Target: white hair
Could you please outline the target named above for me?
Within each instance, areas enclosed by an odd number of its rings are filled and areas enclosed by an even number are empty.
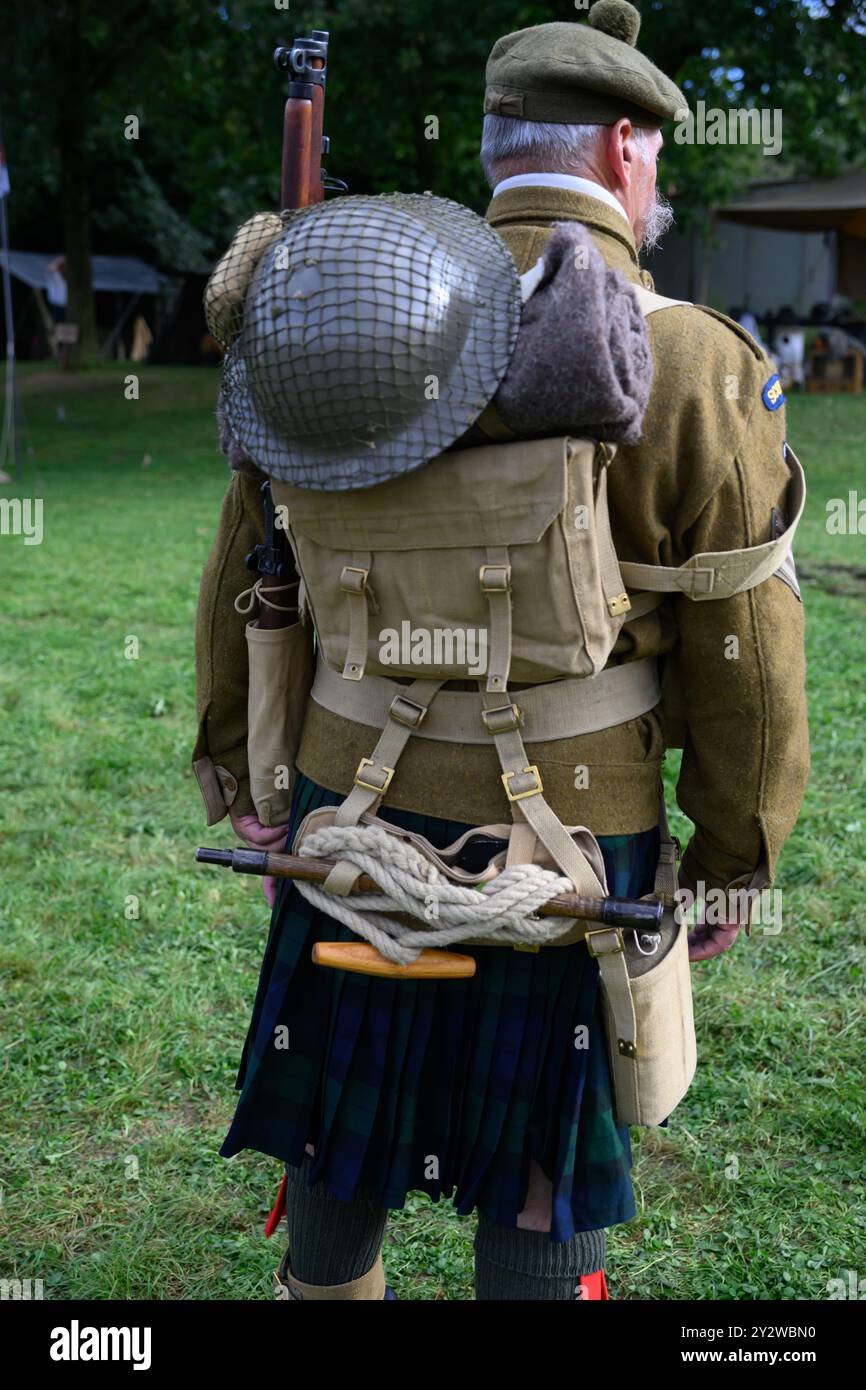
[[[529,121],[487,113],[484,117],[480,157],[483,171],[491,189],[507,175],[510,167],[518,163],[535,165],[539,171],[554,173],[578,173],[608,126],[595,124],[565,124]],[[642,162],[648,166],[656,153],[650,141],[651,131],[635,127],[633,135]]]

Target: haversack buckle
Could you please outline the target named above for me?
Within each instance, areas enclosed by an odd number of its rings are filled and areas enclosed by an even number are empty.
[[[589,955],[594,958],[601,956],[612,956],[624,953],[625,949],[623,935],[620,928],[606,927],[586,932],[585,937],[586,944]],[[616,943],[613,950],[596,950],[592,939],[599,936],[609,938],[613,937]]]
[[[501,779],[509,801],[513,803],[524,799],[542,794],[543,790],[543,785],[537,765],[531,765],[524,768],[522,772],[512,771],[501,773]],[[510,786],[512,779],[519,778],[527,775],[533,777],[533,785],[524,791],[513,792]]]
[[[388,712],[391,719],[400,724],[413,730],[418,728],[428,713],[428,708],[417,703],[398,693],[392,701]]]
[[[383,793],[388,790],[394,775],[395,769],[376,763],[371,758],[362,758],[358,766],[354,779],[354,784],[365,789],[378,793]],[[383,774],[382,781],[373,781],[361,775],[365,769],[372,769],[375,776]]]
[[[341,570],[340,585],[341,591],[351,595],[360,595],[365,592],[369,575],[369,570],[365,568],[356,566],[346,566]]]
[[[511,565],[483,565],[479,571],[479,579],[482,590],[485,594],[506,593],[510,591],[511,585]]]
[[[512,702],[507,705],[482,711],[482,719],[488,732],[494,736],[519,729],[523,724],[523,714],[519,707]]]

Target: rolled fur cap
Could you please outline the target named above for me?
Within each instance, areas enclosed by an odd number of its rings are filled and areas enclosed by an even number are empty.
[[[653,365],[646,322],[628,283],[620,273],[608,268],[582,223],[570,222],[556,225],[544,251],[544,278],[524,307],[519,335],[509,368],[493,402],[501,419],[517,436],[526,437],[564,433],[631,445],[639,440],[653,378]]]
[[[499,38],[491,52],[486,69],[485,113],[533,121],[570,124],[611,124],[626,116],[638,127],[658,127],[688,105],[674,82],[635,47],[641,23],[640,14],[627,0],[597,0],[589,12],[589,23],[553,22],[520,30]]]

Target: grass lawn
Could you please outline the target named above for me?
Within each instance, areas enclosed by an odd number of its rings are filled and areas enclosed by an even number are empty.
[[[2,994],[2,1277],[43,1278],[48,1298],[270,1298],[269,1274],[283,1247],[262,1241],[262,1223],[281,1176],[276,1162],[248,1152],[229,1164],[215,1156],[233,1110],[233,1084],[266,935],[267,911],[257,883],[196,869],[191,854],[197,843],[231,844],[227,822],[207,832],[188,760],[194,733],[193,630],[197,588],[227,477],[212,418],[217,375],[205,369],[142,369],[138,402],[124,399],[123,365],[66,377],[40,365],[22,370],[27,476],[0,493],[44,498],[44,543],[0,535],[0,894]],[[804,811],[781,861],[786,926],[780,936],[755,935],[726,956],[694,968],[700,1063],[696,1084],[665,1130],[633,1131],[639,1216],[612,1234],[608,1276],[614,1299],[823,1299],[828,1280],[866,1269],[864,1181],[864,918],[866,839],[863,676],[866,557],[864,537],[827,535],[824,504],[855,489],[866,496],[866,399],[808,397],[790,402],[790,431],[812,489],[796,552],[808,606],[813,772]],[[385,1255],[389,1279],[402,1299],[471,1298],[473,1222],[416,1195],[392,1220]],[[666,774],[672,790],[677,761],[669,754]]]

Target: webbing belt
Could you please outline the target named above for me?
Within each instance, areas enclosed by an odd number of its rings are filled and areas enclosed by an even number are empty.
[[[606,669],[594,677],[559,680],[510,693],[509,698],[520,710],[522,738],[529,743],[547,742],[599,731],[638,717],[655,708],[662,696],[657,658],[649,657]],[[482,715],[483,706],[478,693],[440,690],[419,720],[411,687],[383,677],[365,676],[362,682],[348,681],[324,662],[320,652],[311,697],[321,707],[344,718],[380,730],[393,720],[421,739],[489,746],[491,735]]]

